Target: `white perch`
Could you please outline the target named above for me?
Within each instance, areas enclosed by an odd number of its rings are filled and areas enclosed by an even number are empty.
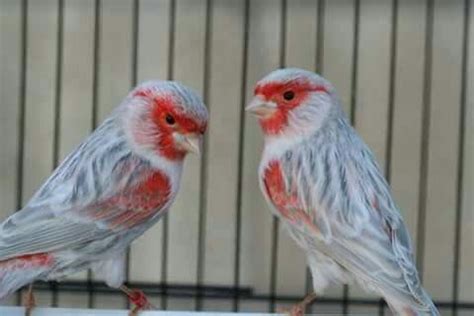
[[[60,308],[38,308],[33,309],[32,316],[128,316],[128,310],[117,310],[95,309],[82,309]],[[174,311],[144,311],[139,314],[141,316],[187,316],[195,315],[203,316],[210,315],[214,316],[225,315],[232,315],[236,313],[214,312],[196,312]],[[4,307],[0,306],[0,316],[25,316],[25,307]],[[259,313],[240,313],[238,315],[247,316],[269,315],[271,314]],[[271,315],[277,315],[276,313]]]

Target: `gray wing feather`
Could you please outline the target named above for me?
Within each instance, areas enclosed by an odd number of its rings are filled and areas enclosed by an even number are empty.
[[[0,260],[4,260],[18,255],[52,251],[56,250],[76,247],[93,240],[104,238],[112,232],[102,229],[93,223],[76,222],[70,218],[62,217],[55,218],[37,222],[32,225],[25,225],[24,229],[18,229],[14,231],[2,231],[0,239]]]

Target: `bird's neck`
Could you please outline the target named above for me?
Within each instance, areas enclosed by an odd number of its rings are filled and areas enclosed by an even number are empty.
[[[156,155],[147,158],[150,163],[151,167],[163,173],[168,177],[171,184],[171,192],[176,192],[178,191],[182,173],[184,160],[182,158],[181,160],[171,159],[162,156]]]
[[[341,134],[346,132],[350,127],[350,125],[343,115],[335,117],[328,118],[320,128],[310,133],[302,133],[289,136],[283,135],[272,137],[265,137],[264,149],[262,155],[262,165],[266,164],[273,160],[278,160],[286,153],[297,148],[300,149],[306,146],[312,147],[317,146],[322,146],[319,144],[324,143],[326,147],[336,147],[343,146],[346,141],[347,137]],[[344,139],[343,143],[340,142]]]

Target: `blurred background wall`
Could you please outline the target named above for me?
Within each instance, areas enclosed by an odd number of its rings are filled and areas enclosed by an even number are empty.
[[[24,204],[55,167],[120,101],[137,82],[155,78],[179,80],[201,92],[210,109],[210,124],[203,156],[187,158],[181,192],[168,217],[132,245],[127,273],[132,284],[144,284],[157,306],[169,309],[267,311],[303,296],[310,287],[304,256],[271,216],[258,188],[256,172],[262,146],[262,136],[254,118],[245,116],[242,110],[257,80],[273,69],[285,66],[295,66],[317,71],[333,82],[355,127],[373,150],[389,181],[413,238],[418,264],[426,288],[443,308],[441,313],[472,315],[474,307],[474,227],[473,180],[474,138],[474,35],[473,24],[474,6],[470,0],[354,0],[274,0],[0,0],[0,214],[3,219]],[[69,278],[65,284],[38,284],[38,305],[125,308],[126,301],[121,294],[106,293],[103,285],[85,272]],[[331,288],[313,307],[316,312],[388,313],[376,297],[368,295],[355,286]],[[18,304],[18,296],[4,300],[5,304]]]

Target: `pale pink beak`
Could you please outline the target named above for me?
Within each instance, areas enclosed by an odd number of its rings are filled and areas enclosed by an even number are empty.
[[[189,134],[183,135],[175,132],[174,137],[176,141],[181,148],[187,152],[189,152],[194,153],[199,155],[201,153],[202,143],[202,136],[197,134]]]
[[[270,116],[277,110],[277,106],[275,102],[266,101],[263,99],[258,95],[251,100],[251,101],[245,109],[247,111],[251,113],[260,118],[265,118]]]

